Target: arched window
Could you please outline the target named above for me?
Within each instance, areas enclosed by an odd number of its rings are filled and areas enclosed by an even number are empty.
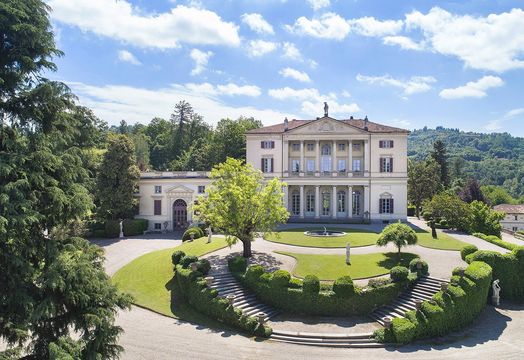
[[[328,144],[324,144],[321,149],[322,149],[321,151],[321,155],[331,155],[331,146]]]
[[[292,192],[291,200],[292,208],[292,215],[300,215],[300,193],[296,190]]]
[[[315,195],[313,191],[308,191],[306,195],[306,212],[309,213],[314,213],[315,211]]]
[[[337,212],[342,212],[342,213],[346,211],[346,192],[344,191],[339,191],[337,194]]]

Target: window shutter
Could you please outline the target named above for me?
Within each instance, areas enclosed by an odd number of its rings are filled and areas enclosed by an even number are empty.
[[[154,215],[161,215],[161,200],[154,200]]]
[[[273,168],[274,160],[272,157],[270,160],[270,167],[269,171],[270,170],[269,172],[274,172]]]
[[[391,148],[395,147],[394,146],[394,142],[392,139],[390,142]]]
[[[264,141],[261,141],[261,147],[263,150],[264,146]]]
[[[379,212],[380,214],[383,213],[383,203],[384,199],[379,199]]]
[[[384,172],[384,158],[380,158],[380,172]]]
[[[393,167],[393,158],[390,158],[390,172],[392,173],[394,172]]]
[[[273,149],[275,146],[275,142],[273,141],[271,141],[271,148]]]
[[[264,172],[265,172],[264,165],[264,158],[262,158],[261,161],[261,171]]]
[[[394,198],[390,199],[390,213],[393,214],[394,212],[394,199],[392,199]]]
[[[379,142],[379,148],[383,148],[383,142],[381,139]]]

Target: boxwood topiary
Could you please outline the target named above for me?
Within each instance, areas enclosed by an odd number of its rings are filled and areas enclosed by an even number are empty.
[[[198,267],[198,271],[205,275],[207,275],[209,272],[211,268],[211,266],[210,262],[206,259],[201,259],[197,261]]]
[[[238,256],[228,259],[228,265],[231,272],[245,273],[247,266],[247,259],[242,256]]]
[[[272,275],[270,282],[270,286],[278,288],[283,288],[287,287],[290,281],[291,277],[289,272],[285,270],[276,270]]]
[[[409,269],[412,273],[416,273],[420,276],[421,275],[427,275],[428,273],[429,267],[427,263],[419,258],[415,258],[410,261],[409,265]]]
[[[180,264],[181,264],[183,268],[187,269],[191,263],[196,262],[198,261],[198,257],[190,255],[186,255],[180,260]]]
[[[410,320],[403,318],[394,318],[392,321],[391,329],[394,339],[395,337],[396,342],[404,344],[411,342],[414,338],[416,334],[416,326]]]
[[[288,286],[290,288],[297,289],[301,289],[303,286],[303,281],[299,279],[293,278],[291,279],[290,280]]]
[[[175,265],[179,264],[181,259],[185,256],[185,253],[183,251],[177,250],[178,251],[174,251],[171,257],[172,263],[174,265]]]
[[[148,229],[148,225],[149,221],[146,219],[125,219],[123,222],[123,232],[125,236],[130,236],[141,235]]]
[[[120,225],[119,221],[115,220],[107,220],[105,224],[105,237],[110,238],[118,238],[120,233]]]
[[[469,244],[461,248],[460,252],[462,260],[466,261],[466,256],[470,254],[474,253],[479,250],[478,249],[475,245]]]
[[[344,276],[335,280],[333,284],[333,290],[338,297],[348,297],[354,293],[354,285],[352,280],[350,276]]]
[[[204,237],[204,232],[198,227],[190,227],[192,228],[188,228],[184,233],[182,237],[182,241],[187,241],[191,239],[191,235],[193,234],[193,238],[196,239],[203,237]]]
[[[314,294],[318,294],[320,290],[320,283],[318,277],[314,275],[306,275],[303,281],[303,290],[305,293]]]
[[[253,283],[258,281],[261,276],[265,272],[263,267],[260,265],[253,265],[248,268],[245,276],[246,280],[247,281]]]
[[[390,277],[393,282],[401,282],[406,281],[409,273],[409,269],[403,266],[394,266],[390,271]]]

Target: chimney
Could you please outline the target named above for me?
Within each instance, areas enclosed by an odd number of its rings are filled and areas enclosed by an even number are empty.
[[[288,131],[288,119],[287,116],[284,120],[284,131]]]
[[[364,121],[364,130],[367,131],[368,131],[368,118],[366,114]]]

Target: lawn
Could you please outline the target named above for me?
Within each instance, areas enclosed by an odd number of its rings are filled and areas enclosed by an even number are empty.
[[[165,315],[178,318],[197,321],[198,314],[182,304],[179,306],[173,306],[172,295],[176,298],[176,289],[174,289],[175,284],[171,281],[173,277],[173,266],[171,262],[171,255],[176,250],[181,250],[188,254],[200,256],[228,246],[224,237],[213,237],[212,242],[207,244],[207,237],[203,237],[192,242],[185,242],[178,247],[156,251],[146,254],[130,262],[116,272],[112,279],[120,291],[131,294],[134,298],[135,304]]]
[[[411,253],[401,253],[401,259],[399,263],[398,253],[379,253],[351,255],[351,265],[346,265],[345,260],[345,255],[326,255],[300,254],[284,252],[276,252],[280,254],[290,256],[296,259],[297,263],[293,271],[293,275],[297,277],[302,278],[310,274],[316,275],[321,280],[328,281],[332,281],[342,276],[349,275],[353,279],[359,279],[372,277],[387,274],[391,268],[397,265],[407,266],[412,259],[419,256]]]
[[[374,245],[378,238],[379,234],[367,230],[359,229],[338,228],[328,227],[327,230],[332,230],[343,231],[347,233],[346,235],[338,237],[329,237],[325,238],[309,236],[304,234],[305,231],[323,229],[320,227],[308,227],[310,228],[289,229],[267,235],[265,239],[269,241],[291,245],[310,247],[335,248],[345,248],[348,241],[351,245],[351,247],[359,247],[363,246]]]
[[[417,231],[418,241],[418,245],[425,247],[434,249],[447,250],[455,250],[459,251],[464,246],[468,244],[452,237],[448,235],[440,230],[437,230],[437,239],[432,239],[431,233],[423,230]]]

